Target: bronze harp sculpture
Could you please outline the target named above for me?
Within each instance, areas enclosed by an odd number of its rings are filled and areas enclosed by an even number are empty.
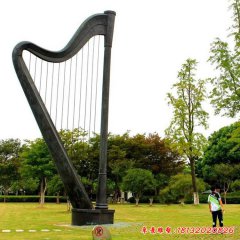
[[[18,77],[24,92],[34,115],[44,139],[47,144],[65,188],[67,194],[72,205],[72,225],[88,225],[113,223],[114,210],[109,210],[108,207],[106,194],[107,146],[108,124],[110,69],[111,52],[114,24],[115,16],[115,12],[111,11],[106,11],[102,14],[97,14],[90,17],[84,21],[72,38],[63,50],[55,52],[46,50],[30,42],[21,42],[13,49],[13,63]],[[87,103],[93,105],[96,100],[95,109],[97,106],[97,100],[92,98],[95,83],[92,83],[96,77],[93,73],[93,66],[95,62],[93,55],[98,55],[99,49],[94,51],[94,46],[101,45],[96,41],[101,41],[100,37],[102,38],[103,52],[102,62],[103,66],[101,74],[103,75],[101,86],[102,95],[99,113],[101,120],[99,125],[100,131],[99,169],[98,188],[96,199],[96,207],[94,208],[84,187],[69,157],[60,137],[57,127],[58,122],[57,115],[63,116],[64,112],[68,111],[67,122],[69,126],[69,115],[71,112],[74,116],[82,114],[76,110],[76,96],[81,94],[85,95],[85,108],[84,125],[93,118],[91,110],[87,117],[86,109]],[[76,92],[76,88],[79,86],[80,77],[82,88],[81,92]],[[83,52],[84,48],[87,56],[87,60],[83,60],[84,53]],[[62,117],[60,129],[64,128],[64,121]],[[28,61],[24,59],[24,54],[29,54]],[[93,51],[88,44],[92,41]],[[57,110],[62,108],[61,114],[57,113]],[[45,85],[45,94],[41,92]],[[59,100],[61,98],[62,107],[60,107]],[[82,73],[84,66],[85,64],[85,73]],[[91,91],[86,87],[91,86]],[[32,63],[32,59],[35,59],[35,63]],[[91,80],[87,80],[91,74]],[[66,102],[66,95],[68,95],[68,99]],[[62,73],[63,77],[58,77]],[[45,81],[42,80],[44,74]],[[78,97],[81,101],[82,96]],[[75,70],[72,69],[75,64]],[[81,70],[78,69],[81,64]],[[98,40],[94,39],[99,36]],[[70,109],[73,104],[74,108]],[[64,92],[67,88],[68,92]],[[86,79],[85,83],[82,82]]]

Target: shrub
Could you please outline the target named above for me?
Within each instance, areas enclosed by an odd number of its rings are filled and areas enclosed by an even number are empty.
[[[146,204],[150,203],[149,199],[152,198],[152,196],[142,196],[139,201],[139,203],[148,203]],[[153,205],[155,203],[160,203],[160,201],[159,196],[153,196]],[[136,201],[134,197],[130,197],[127,201],[130,203],[135,203]]]
[[[31,196],[15,195],[11,195],[3,196],[5,195],[0,195],[0,202],[4,202],[4,197],[6,200],[6,202],[39,202],[40,197],[35,195],[36,196]],[[45,196],[45,202],[57,202],[57,196]],[[67,200],[67,198],[62,196],[59,197],[61,203],[62,202],[66,202]]]

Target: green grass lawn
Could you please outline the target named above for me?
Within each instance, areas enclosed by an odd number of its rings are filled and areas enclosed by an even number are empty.
[[[111,232],[113,240],[122,240],[159,239],[240,239],[240,205],[229,205],[225,206],[224,223],[225,227],[235,227],[235,234],[183,234],[173,233],[180,227],[193,227],[202,229],[211,225],[211,215],[206,204],[202,204],[198,206],[188,205],[154,205],[151,207],[144,205],[137,206],[128,204],[122,205],[110,205],[109,209],[115,209],[115,224],[111,226],[107,226]],[[92,239],[91,233],[93,226],[72,227],[69,225],[71,221],[71,213],[67,212],[67,206],[64,204],[46,204],[44,208],[40,208],[38,204],[34,203],[0,203],[0,240],[28,240],[32,239],[37,240],[75,240],[79,239],[88,240]],[[148,230],[152,227],[163,227],[164,231],[167,227],[171,227],[171,234],[163,233],[162,234],[140,233],[144,225]],[[3,232],[3,230],[11,230],[11,232]],[[16,230],[25,230],[22,232],[16,232]],[[29,232],[29,230],[35,230],[35,232]]]

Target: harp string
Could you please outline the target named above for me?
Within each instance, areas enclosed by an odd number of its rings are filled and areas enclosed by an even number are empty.
[[[84,118],[84,122],[83,127],[85,133],[86,131],[86,125],[87,109],[88,93],[88,85],[89,69],[89,47],[90,49],[89,45],[89,41],[87,44],[87,56],[86,71],[85,86],[85,103]]]
[[[77,76],[78,70],[77,72],[78,68],[78,54],[77,52],[75,59],[75,67],[74,82],[74,95],[73,110],[72,125],[72,132],[73,132],[75,124],[75,116],[76,100],[77,84]]]
[[[94,116],[94,125],[93,130],[95,134],[96,132],[96,121],[97,107],[98,91],[98,85],[99,69],[99,59],[100,43],[100,36],[98,36],[97,51],[97,62],[96,71],[97,75],[96,73],[95,89],[95,101]]]
[[[36,72],[37,64],[37,57],[35,57],[35,62],[34,75],[34,79],[33,77],[35,83],[36,80],[36,78],[37,70]]]
[[[66,118],[67,124],[67,129],[69,129],[69,113],[70,103],[71,87],[72,70],[72,69],[72,57],[70,60],[69,78],[68,83],[69,81],[68,90],[68,94],[67,109],[67,114]]]
[[[62,96],[62,106],[61,121],[61,129],[59,130],[63,130],[63,119],[64,115],[63,117],[64,111],[64,106],[65,96],[65,92],[66,76],[66,60],[64,63],[64,71],[63,75],[64,77],[63,81]]]
[[[24,61],[28,63],[27,66],[42,99],[57,130],[68,130],[73,133],[75,128],[84,134],[82,141],[88,141],[94,133],[100,132],[101,99],[99,97],[99,92],[101,88],[101,83],[99,75],[103,74],[102,73],[101,63],[103,66],[103,53],[104,39],[100,36],[96,36],[89,40],[83,48],[74,56],[68,60],[60,63],[47,62],[37,57],[32,53],[25,50],[23,55]]]
[[[54,66],[55,66],[53,62],[52,64],[52,74],[51,85],[51,89],[50,104],[50,115],[52,115],[52,108],[53,94],[53,90],[54,76]]]
[[[45,92],[45,98],[44,96],[45,101],[44,101],[47,106],[47,99],[48,85],[48,70],[49,72],[48,65],[50,63],[47,62],[46,76],[45,83],[46,81]]]
[[[89,110],[90,108],[89,115],[89,122],[88,135],[89,135],[88,139],[90,139],[91,129],[92,113],[92,106],[93,90],[93,82],[94,70],[94,66],[95,50],[95,37],[93,38],[92,53],[92,64],[91,75],[90,90],[91,88],[90,93],[90,106]]]
[[[78,129],[80,129],[81,112],[82,100],[82,92],[83,76],[83,67],[84,51],[84,47],[81,52],[81,70],[80,81],[80,85],[79,92],[80,90],[79,99],[79,106],[78,121]]]
[[[41,60],[40,74],[40,79],[39,88],[39,92],[41,92],[42,82],[42,69],[43,61]]]
[[[58,63],[58,67],[57,82],[56,97],[55,112],[55,119],[54,123],[55,121],[55,126],[57,126],[58,109],[58,104],[59,94],[59,90],[60,76],[60,65],[61,67],[60,63]]]
[[[28,67],[30,73],[31,71],[31,60],[32,54],[30,52],[29,58],[29,62]]]

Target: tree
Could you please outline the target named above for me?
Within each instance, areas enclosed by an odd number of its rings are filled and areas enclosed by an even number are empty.
[[[147,135],[149,136],[145,136],[146,147],[145,154],[145,158],[142,158],[142,160],[138,161],[137,166],[151,171],[154,175],[155,176],[159,174],[162,174],[170,177],[171,176],[176,174],[180,172],[184,169],[185,164],[182,158],[178,153],[176,150],[171,149],[171,148],[167,143],[166,139],[161,139],[159,135],[156,133],[151,134]]]
[[[192,183],[192,179],[190,174],[178,174],[176,175],[171,177],[169,183],[169,185],[160,192],[160,196],[163,202],[174,202],[181,201],[182,203],[191,197],[193,192]],[[201,191],[201,192],[205,190],[207,185],[206,185],[202,179],[200,179],[196,178],[196,183],[199,191]]]
[[[75,128],[72,131],[68,130],[61,130],[60,135],[65,149],[66,149],[68,156],[72,162],[78,174],[83,178],[84,178],[86,190],[89,195],[92,195],[93,189],[93,182],[97,179],[98,175],[99,153],[100,137],[96,134],[89,139],[88,138],[88,134],[85,130]]]
[[[139,200],[144,193],[144,192],[149,191],[154,191],[156,185],[155,180],[152,173],[149,171],[148,170],[135,168],[136,169],[131,169],[127,172],[126,176],[124,176],[122,184],[122,189],[125,191],[131,191],[134,195],[136,200],[136,204],[138,207]]]
[[[235,145],[233,149],[231,151],[236,153],[237,154],[239,153],[240,149],[240,121],[239,121],[235,123],[236,128],[233,131],[231,135],[231,139],[230,137],[229,142],[233,143]]]
[[[0,185],[5,195],[9,193],[7,192],[18,182],[20,177],[19,176],[18,172],[19,166],[19,156],[21,149],[21,143],[19,139],[9,139],[5,140],[1,140],[0,143]]]
[[[218,163],[220,164],[209,165],[205,165],[203,168],[203,179],[209,184],[215,186],[213,185],[218,185],[223,190],[224,196],[224,201],[226,205],[226,197],[227,193],[232,186],[233,182],[236,181],[235,185],[236,183],[237,185],[237,180],[239,179],[240,169],[240,164]]]
[[[214,171],[216,175],[218,180],[223,187],[224,197],[224,201],[226,205],[226,196],[231,184],[235,178],[234,169],[235,171],[234,166],[227,164],[220,163],[222,164],[218,164],[214,165],[214,167],[213,171]]]
[[[135,161],[127,158],[127,151],[129,147],[128,142],[129,144],[129,133],[127,132],[122,135],[117,135],[109,134],[108,143],[108,161],[109,165],[108,172],[108,178],[112,180],[115,184],[113,185],[115,186],[113,200],[115,202],[117,202],[121,196],[121,185],[120,187],[123,178],[126,174],[127,170],[128,170],[134,167]]]
[[[24,147],[22,152],[20,156],[22,160],[21,167],[20,169],[22,177],[27,181],[30,179],[37,181],[40,183],[40,204],[43,205],[45,200],[45,193],[47,189],[47,180],[52,177],[56,173],[56,169],[53,163],[52,158],[50,154],[46,144],[43,139],[37,139],[34,141],[28,141],[26,145]]]
[[[219,38],[216,38],[214,42],[211,45],[210,56],[209,60],[215,67],[218,73],[218,76],[214,78],[211,78],[211,81],[213,88],[210,95],[212,105],[214,106],[216,115],[222,112],[225,116],[236,117],[240,110],[240,73],[239,69],[240,65],[240,0],[231,0],[231,7],[233,11],[233,24],[230,29],[231,29],[231,33],[229,37],[233,37],[234,47],[231,51],[229,43],[223,41]]]
[[[208,144],[204,151],[203,159],[199,163],[199,172],[201,168],[201,174],[206,182],[207,182],[211,185],[217,184],[220,185],[224,192],[225,202],[226,204],[226,195],[232,183],[239,178],[240,172],[240,159],[239,137],[238,133],[240,129],[239,121],[235,123],[224,127],[215,132],[209,136],[208,140]]]
[[[156,133],[146,135],[144,134],[138,134],[133,136],[129,136],[129,132],[124,133],[126,134],[120,135],[109,135],[108,148],[109,167],[110,167],[108,176],[115,182],[116,189],[115,190],[115,201],[116,199],[116,195],[120,195],[120,189],[119,184],[122,180],[122,179],[126,174],[127,170],[131,168],[139,168],[148,170],[152,172],[154,176],[161,174],[168,176],[174,175],[182,170],[184,166],[184,162],[178,153],[169,147],[164,139],[160,138],[160,136]]]
[[[164,174],[158,173],[160,174],[155,175],[156,187],[156,195],[159,195],[160,190],[161,190],[167,186],[169,182],[169,179],[170,177]]]
[[[68,155],[77,171],[80,176],[89,176],[87,177],[91,179],[91,175],[96,171],[93,166],[92,167],[93,162],[92,155],[96,153],[92,146],[96,143],[99,144],[99,141],[98,136],[93,137],[93,138],[88,141],[87,142],[86,137],[87,133],[84,131],[80,129],[80,130],[76,128],[71,131],[69,130],[61,130],[59,134],[60,134],[64,147],[66,150]]]
[[[147,134],[137,134],[130,137],[128,132],[122,135],[111,135],[109,138],[109,161],[111,165],[111,161],[116,161],[120,164],[119,160],[122,160],[123,164],[129,165],[133,168],[141,168],[146,169],[150,171],[155,175],[160,173],[169,176],[176,174],[177,172],[181,172],[184,167],[184,162],[178,152],[174,150],[170,147],[165,139],[163,139],[156,133],[145,135]],[[126,164],[128,160],[129,164]]]
[[[207,125],[208,113],[202,109],[202,104],[206,97],[205,80],[196,80],[195,75],[196,68],[197,64],[196,60],[192,59],[187,59],[178,74],[179,81],[173,85],[173,89],[177,92],[174,94],[169,92],[167,95],[169,101],[169,105],[173,106],[173,117],[169,127],[166,130],[166,134],[167,138],[169,138],[172,145],[177,151],[188,159],[190,164],[191,169],[192,183],[194,198],[194,204],[198,204],[199,200],[195,172],[195,162],[202,154],[204,145],[206,141],[205,137],[201,133],[197,132],[197,127],[202,127],[206,129]]]
[[[213,166],[213,165],[222,163],[227,164],[236,164],[240,163],[240,156],[239,137],[238,133],[240,132],[240,126],[239,121],[228,126],[221,128],[217,131],[210,135],[208,139],[208,143],[204,151],[203,159],[202,160],[201,164],[201,168],[203,168],[208,165],[209,166]]]
[[[55,194],[53,195],[57,194],[57,203],[58,203],[61,201],[59,200],[60,192],[64,193],[62,192],[64,192],[64,188],[62,180],[61,180],[59,175],[58,174],[54,175],[49,181],[48,184],[47,193],[50,194]]]
[[[145,160],[146,158],[149,147],[147,141],[146,143],[146,138],[145,134],[137,134],[133,136],[126,138],[126,158],[136,163],[136,167],[139,168],[138,164]]]

